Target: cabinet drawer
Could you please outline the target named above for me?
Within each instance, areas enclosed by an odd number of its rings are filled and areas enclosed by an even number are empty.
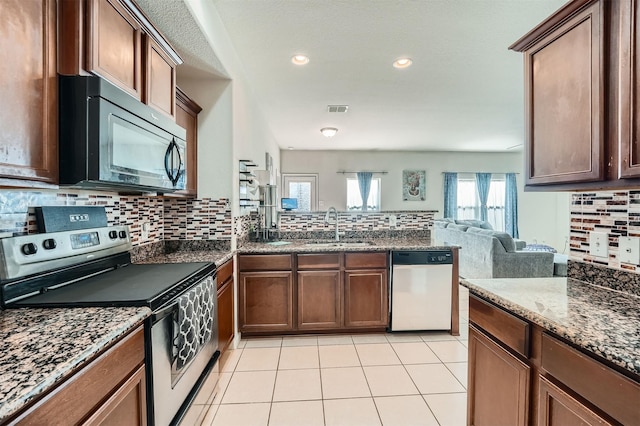
[[[217,287],[218,289],[227,281],[232,278],[233,274],[233,260],[231,259],[218,268],[217,273]]]
[[[272,271],[277,270],[292,270],[292,256],[289,254],[284,254],[282,255],[242,255],[238,257],[239,267],[239,271],[262,270]]]
[[[350,269],[377,268],[386,268],[388,256],[387,252],[374,252],[364,253],[345,253],[345,268]]]
[[[470,320],[481,328],[518,353],[528,358],[529,354],[529,345],[530,327],[528,323],[516,317],[471,295],[469,302],[469,310]]]
[[[297,254],[298,269],[302,270],[307,269],[337,269],[340,267],[341,253],[323,253],[319,254]]]
[[[640,425],[640,410],[637,405],[640,400],[640,384],[633,381],[554,338],[543,333],[542,338],[541,367],[555,378],[618,421],[626,425]]]

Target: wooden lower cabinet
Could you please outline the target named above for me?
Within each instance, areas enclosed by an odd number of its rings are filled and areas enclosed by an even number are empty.
[[[235,337],[234,331],[235,325],[234,295],[233,260],[230,260],[218,269],[218,287],[217,294],[218,310],[217,314],[218,322],[218,346],[221,354],[227,349]]]
[[[389,310],[388,305],[388,252],[331,252],[327,253],[307,253],[279,255],[239,255],[239,295],[240,305],[239,330],[244,333],[275,334],[282,332],[339,332],[353,330],[384,331],[388,325]]]
[[[9,424],[34,425],[81,424],[98,425],[146,425],[147,419],[144,353],[144,328],[141,326],[120,340],[43,397],[28,409],[9,420]]]
[[[489,425],[536,425],[540,426],[605,425],[613,424],[640,425],[640,410],[637,405],[640,400],[640,377],[631,373],[623,374],[608,365],[596,356],[575,348],[547,330],[529,322],[513,313],[475,295],[471,295],[469,308],[468,373],[468,401],[467,424],[476,426]]]
[[[293,280],[291,271],[266,271],[262,272],[243,272],[239,273],[240,332],[283,331],[290,331],[294,329],[293,316]]]
[[[345,279],[344,292],[345,296],[344,305],[344,323],[346,328],[388,326],[388,282],[386,269],[378,269],[374,270],[345,271]]]
[[[581,426],[610,425],[613,424],[604,419],[584,404],[543,377],[539,375],[538,380],[539,395],[538,393],[538,426]]]
[[[341,272],[339,271],[299,271],[297,274],[298,303],[297,304],[297,328],[300,330],[319,330],[340,328],[342,325],[342,287]]]
[[[468,356],[469,364],[468,391],[468,425],[487,426],[503,425],[524,426],[528,424],[529,395],[530,381],[530,367],[474,327],[470,327],[469,332]]]

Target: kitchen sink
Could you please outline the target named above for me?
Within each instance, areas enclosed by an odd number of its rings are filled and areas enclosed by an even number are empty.
[[[318,241],[316,242],[310,242],[305,244],[306,246],[313,247],[362,247],[375,245],[371,242],[367,241],[334,241],[330,242],[324,241]]]

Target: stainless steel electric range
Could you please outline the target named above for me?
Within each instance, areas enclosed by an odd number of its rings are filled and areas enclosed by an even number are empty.
[[[154,312],[145,322],[145,358],[147,373],[148,424],[163,426],[179,422],[205,377],[218,374],[218,342],[216,280],[215,264],[209,263],[157,264],[132,265],[130,255],[131,243],[128,228],[124,226],[105,227],[19,236],[0,240],[0,276],[1,302],[4,309],[27,307],[78,307],[147,306]]]

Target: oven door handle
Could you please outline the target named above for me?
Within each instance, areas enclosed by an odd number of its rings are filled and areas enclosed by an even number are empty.
[[[178,302],[176,301],[152,313],[151,319],[154,324],[167,316],[172,314],[178,306]]]

